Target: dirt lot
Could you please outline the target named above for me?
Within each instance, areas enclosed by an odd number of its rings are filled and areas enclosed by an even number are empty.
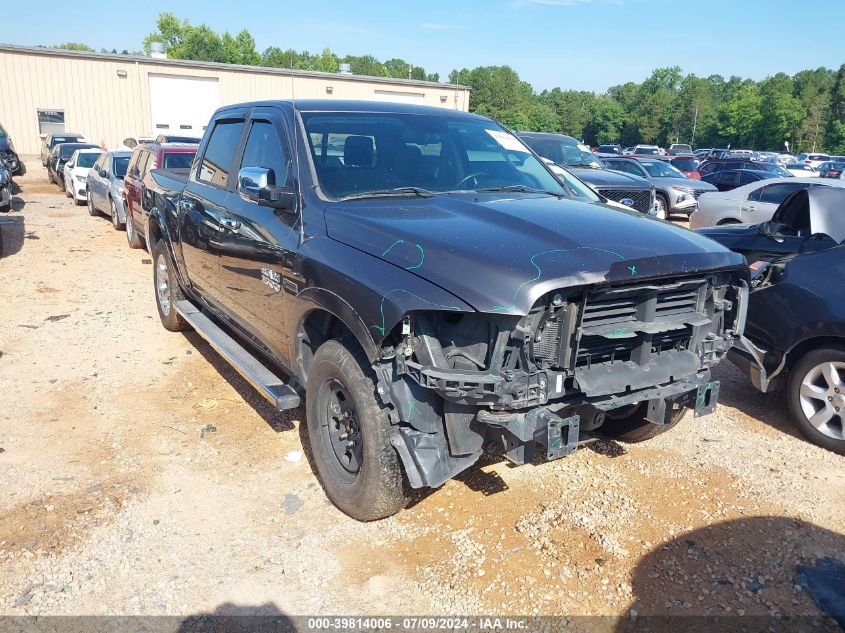
[[[720,408],[708,418],[688,417],[672,432],[641,445],[602,444],[559,461],[515,468],[502,461],[485,461],[389,520],[363,525],[348,519],[327,502],[302,450],[302,410],[275,414],[196,334],[169,334],[159,324],[153,300],[149,254],[128,249],[124,232],[115,232],[106,217],[90,217],[48,184],[36,159],[23,179],[13,214],[26,234],[19,252],[0,260],[0,474],[0,614],[194,614],[234,609],[299,614],[559,614],[632,616],[654,614],[821,615],[807,593],[793,584],[796,564],[828,554],[845,559],[845,459],[806,443],[790,426],[781,397],[757,394],[737,370],[725,362],[715,372],[722,384]]]

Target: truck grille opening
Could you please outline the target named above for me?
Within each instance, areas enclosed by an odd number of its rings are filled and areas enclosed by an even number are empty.
[[[635,202],[631,208],[641,212],[646,213],[650,210],[653,204],[652,192],[649,190],[631,190],[605,189],[598,187],[597,191],[604,197],[619,203],[623,199],[629,198]]]
[[[690,349],[696,327],[711,322],[702,311],[708,283],[701,279],[692,279],[687,281],[668,282],[661,286],[649,286],[603,289],[588,293],[580,302],[580,319],[572,331],[565,331],[559,320],[551,320],[544,323],[535,339],[533,351],[535,358],[559,369],[572,369],[601,363],[626,361],[645,362],[652,356],[674,351]],[[569,357],[568,367],[557,367],[559,359]],[[562,347],[568,345],[572,351],[571,355],[561,353]]]

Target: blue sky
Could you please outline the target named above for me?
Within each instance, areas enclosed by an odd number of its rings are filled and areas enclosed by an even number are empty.
[[[25,45],[54,44],[69,40],[81,41],[95,48],[139,49],[144,36],[152,31],[159,11],[169,11],[194,23],[205,22],[217,31],[249,29],[261,50],[271,45],[318,51],[327,46],[339,54],[372,54],[379,58],[401,57],[445,78],[453,68],[508,64],[538,90],[555,87],[601,91],[615,84],[644,79],[655,67],[677,65],[702,77],[712,74],[735,75],[757,79],[782,71],[789,73],[822,65],[837,69],[845,60],[842,26],[845,22],[845,3],[826,0],[436,0],[405,2],[398,0],[336,0],[220,2],[197,1],[110,3],[108,10],[97,10],[94,3],[69,11],[67,1],[43,0],[39,2],[17,2],[5,10],[0,42]]]

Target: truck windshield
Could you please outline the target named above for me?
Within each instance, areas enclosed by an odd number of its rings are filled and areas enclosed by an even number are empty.
[[[570,195],[520,140],[493,122],[446,115],[358,112],[301,112],[320,188],[327,194],[338,198],[378,192],[396,195],[417,195],[421,192],[434,193],[473,190],[497,190],[511,188],[511,193],[542,191],[561,196]]]

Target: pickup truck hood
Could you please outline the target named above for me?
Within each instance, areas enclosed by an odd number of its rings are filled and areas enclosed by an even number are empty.
[[[731,267],[743,268],[743,257],[693,232],[648,217],[638,212],[617,210],[601,205],[530,194],[446,194],[424,199],[369,199],[332,204],[324,213],[329,237],[382,259],[447,290],[480,311],[525,315],[540,296],[553,290],[606,282],[637,281]]]

